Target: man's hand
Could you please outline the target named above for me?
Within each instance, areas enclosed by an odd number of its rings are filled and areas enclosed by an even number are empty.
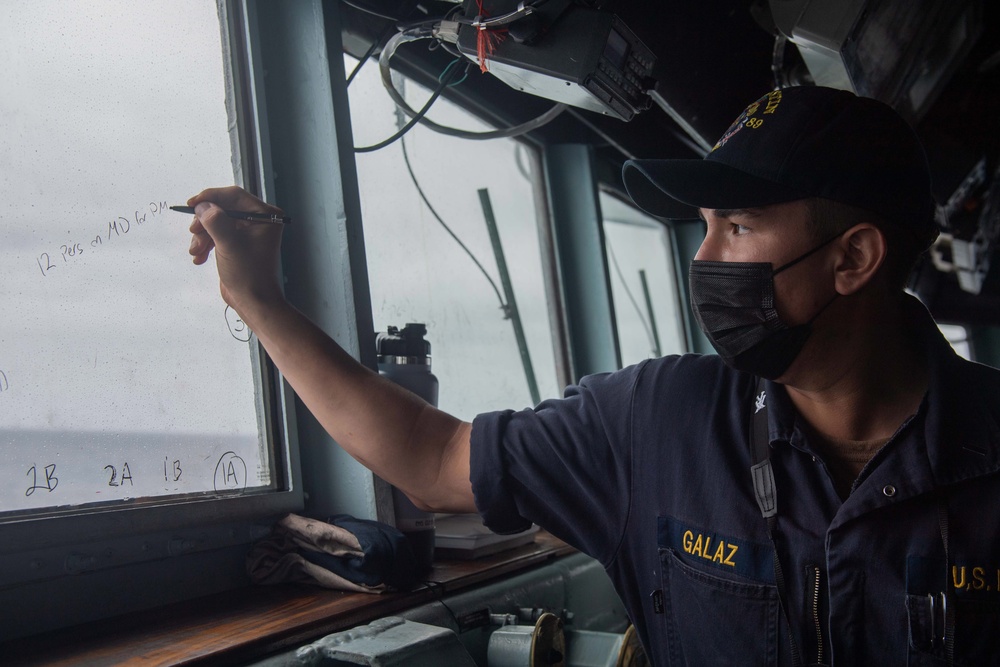
[[[281,209],[269,205],[238,187],[208,188],[187,201],[195,208],[196,216],[190,227],[193,236],[189,250],[195,264],[201,265],[206,262],[212,249],[216,248],[216,259],[220,280],[220,289],[224,300],[252,326],[252,315],[257,306],[276,302],[283,299],[279,274],[279,262],[282,225],[234,220],[226,216],[222,210],[234,210],[284,215]]]

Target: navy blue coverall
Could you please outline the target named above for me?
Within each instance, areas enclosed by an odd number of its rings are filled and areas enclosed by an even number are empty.
[[[534,522],[603,563],[655,665],[790,665],[790,636],[794,636],[803,662],[842,665],[940,665],[950,654],[955,665],[1000,664],[1000,372],[958,358],[916,300],[909,305],[912,330],[922,338],[929,362],[930,384],[922,405],[865,467],[845,502],[840,499],[822,458],[811,450],[798,416],[781,384],[768,382],[770,454],[776,480],[778,512],[775,542],[786,582],[788,624],[780,610],[773,565],[774,548],[755,499],[750,471],[753,461],[748,435],[754,404],[755,378],[730,369],[714,356],[684,355],[647,361],[618,372],[586,377],[561,399],[545,401],[533,410],[496,412],[477,416],[472,431],[471,477],[477,505],[488,526],[499,532],[519,531]]]

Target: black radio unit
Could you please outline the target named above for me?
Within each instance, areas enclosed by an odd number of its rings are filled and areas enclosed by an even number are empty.
[[[459,29],[458,47],[465,56],[478,62],[480,58],[480,39],[491,40],[492,49],[484,49],[483,58],[490,73],[514,88],[534,95],[608,115],[627,121],[650,106],[650,99],[646,91],[653,87],[652,73],[656,57],[614,14],[580,6],[568,6],[530,40],[517,39],[517,23],[484,29],[495,34],[480,36],[481,27],[463,22]],[[516,11],[518,7],[508,2],[495,2],[486,7],[493,17]],[[476,19],[476,2],[467,2],[466,19]],[[488,25],[488,18],[478,17]]]

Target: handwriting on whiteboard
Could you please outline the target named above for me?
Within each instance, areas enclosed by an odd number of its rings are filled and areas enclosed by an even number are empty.
[[[108,465],[104,466],[104,470],[106,471],[110,470],[110,478],[107,485],[113,487],[130,485],[134,487],[134,480],[127,460],[122,466],[120,482],[118,476],[118,469],[113,465]]]
[[[47,276],[53,271],[69,265],[85,253],[92,253],[144,224],[150,216],[155,217],[169,207],[166,201],[150,203],[141,209],[136,209],[130,216],[119,216],[103,224],[95,236],[86,236],[82,239],[63,244],[51,252],[42,252],[35,259],[42,276]]]
[[[29,469],[27,474],[31,479],[31,483],[24,495],[29,498],[36,490],[44,490],[50,492],[54,491],[58,484],[59,479],[55,476],[56,470],[56,464],[49,464],[43,467],[42,477],[39,476],[38,466],[33,466]]]
[[[164,457],[164,482],[170,482],[172,477],[172,482],[179,482],[181,478],[183,471],[181,467],[181,461],[178,459],[174,459],[168,471],[168,463],[169,457]]]
[[[54,493],[59,487],[60,475],[66,478],[70,484],[83,482],[91,487],[98,495],[100,487],[116,487],[125,490],[148,488],[153,482],[152,467],[142,460],[126,459],[104,465],[99,473],[99,465],[81,467],[72,465],[67,468],[64,464],[47,463],[43,464],[33,463],[26,471],[27,485],[23,496],[30,497],[37,492]],[[244,459],[233,451],[227,451],[219,458],[214,470],[210,467],[204,470],[203,483],[207,481],[207,475],[212,473],[214,489],[218,492],[245,492],[248,482],[248,468]],[[181,459],[173,456],[163,456],[162,461],[162,477],[165,490],[177,490],[176,484],[181,484],[186,477]],[[95,479],[95,473],[101,475]]]
[[[221,457],[216,467],[214,479],[215,490],[218,492],[231,491],[243,492],[247,485],[247,468],[245,460],[230,450]]]
[[[252,332],[249,328],[236,312],[231,307],[227,305],[225,312],[226,321],[232,336],[236,339],[242,342],[247,342],[251,339]]]
[[[0,393],[6,392],[10,390],[9,382],[7,376],[3,370],[0,370]]]

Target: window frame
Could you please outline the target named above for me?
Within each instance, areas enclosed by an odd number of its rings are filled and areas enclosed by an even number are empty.
[[[409,194],[414,187],[421,189],[441,214],[449,230],[458,235],[459,242],[473,248],[472,255],[483,264],[498,290],[504,291],[501,272],[496,262],[496,249],[489,241],[489,233],[481,220],[472,228],[462,228],[464,217],[455,211],[455,202],[442,195],[439,182],[436,194],[434,179],[438,177],[425,162],[431,154],[427,149],[429,143],[434,145],[435,155],[446,155],[458,162],[479,154],[481,145],[483,150],[502,144],[511,148],[514,158],[507,166],[518,169],[526,176],[526,169],[536,177],[527,179],[524,190],[525,214],[530,207],[531,229],[526,225],[519,229],[521,236],[511,237],[512,230],[503,220],[497,221],[507,263],[512,264],[513,255],[536,257],[533,247],[527,245],[529,235],[534,235],[530,242],[538,244],[537,264],[532,259],[537,275],[532,271],[530,281],[510,270],[507,275],[515,290],[514,301],[520,314],[533,369],[542,400],[560,395],[567,382],[565,355],[561,332],[563,322],[558,305],[558,293],[551,234],[542,173],[541,151],[538,144],[523,136],[493,139],[488,142],[448,138],[424,128],[415,127],[403,137],[378,152],[384,154],[377,167],[363,162],[372,158],[360,156],[359,184],[366,207],[366,251],[370,257],[381,256],[381,261],[369,265],[374,291],[371,302],[387,304],[391,309],[411,307],[408,301],[390,293],[399,276],[406,273],[408,282],[424,285],[424,276],[432,281],[431,272],[423,274],[418,260],[413,274],[408,273],[410,255],[402,258],[394,255],[395,263],[387,264],[381,249],[380,245],[387,236],[385,220],[412,219],[420,214],[432,218],[416,189],[412,190],[412,198],[419,210],[392,198],[380,209],[372,190],[379,191],[383,178],[395,182],[395,176],[384,176],[386,167],[397,168],[405,174],[404,161],[398,146],[405,144],[419,186],[414,186],[405,175],[399,187]],[[435,355],[440,350],[447,350],[448,362],[466,367],[457,385],[467,380],[472,387],[464,387],[465,391],[457,392],[454,365],[451,369],[451,383],[444,363],[435,362],[431,367],[443,386],[441,408],[460,418],[469,419],[477,412],[495,408],[499,404],[488,402],[465,408],[447,402],[446,395],[450,388],[453,401],[456,393],[465,394],[478,383],[496,379],[488,373],[480,377],[468,369],[468,364],[479,365],[483,360],[471,356],[460,346],[462,335],[451,332],[447,335],[434,326],[436,319],[448,319],[442,304],[465,303],[463,293],[449,293],[446,286],[437,285],[433,293],[440,300],[387,320],[384,312],[373,311],[373,319],[380,322],[380,332],[387,326],[401,326],[406,322],[424,322],[430,327],[427,336]],[[529,405],[529,384],[523,371],[523,361],[510,318],[498,311],[494,319],[467,315],[475,323],[465,335],[470,336],[485,330],[502,330],[504,335],[510,334],[512,347],[503,349],[503,354],[511,354],[517,362],[517,382],[524,382],[524,396],[501,399],[501,405],[508,407]],[[451,104],[450,115],[460,110],[462,118],[437,119],[437,123],[470,129],[477,122],[485,125],[469,131],[497,130],[497,126],[460,100],[444,94],[445,104]],[[353,86],[367,86],[361,99],[354,99],[355,111],[363,109],[366,114],[375,113],[371,99],[373,85],[377,87],[378,104],[392,104],[375,69],[375,63],[369,63],[368,80],[364,69],[354,81]],[[429,223],[430,230],[415,231],[408,223],[403,230],[395,230],[392,234],[413,234],[406,237],[408,242],[419,246],[428,242],[442,230],[434,223]],[[421,102],[430,96],[422,80],[394,69],[400,79],[395,85],[405,97],[410,85],[420,86]],[[362,137],[353,138],[358,145],[375,143],[380,138],[372,127],[365,127],[365,118],[356,120]],[[493,174],[488,178],[496,212],[500,213],[504,204],[498,204],[497,191],[509,196],[503,187],[497,188]],[[544,300],[544,318],[536,308],[533,318],[524,303],[539,304]],[[358,65],[356,59],[347,52],[344,65],[347,71]],[[461,265],[477,282],[481,277],[471,264]],[[531,331],[532,326],[538,326],[543,322],[547,327],[546,336]],[[464,184],[462,194],[474,194],[479,185]],[[436,109],[443,114],[440,98],[429,115],[434,117]],[[380,119],[385,120],[385,107],[379,106]],[[459,252],[448,238],[449,251]],[[393,210],[391,216],[384,215],[390,205]],[[449,168],[461,169],[450,161]],[[485,362],[487,369],[496,359]],[[485,291],[485,282],[478,285]],[[413,107],[421,106],[411,100]],[[472,214],[482,216],[480,210]]]
[[[286,492],[164,503],[138,508],[100,508],[72,516],[44,518],[46,529],[39,534],[36,521],[0,524],[0,535],[10,548],[0,547],[0,567],[11,573],[10,584],[0,586],[0,642],[246,587],[245,558],[248,545],[268,533],[271,525],[283,512],[298,511],[315,517],[340,512],[383,521],[392,520],[391,488],[339,448],[306,410],[300,408],[280,374],[275,372],[269,399],[282,408],[272,427],[282,431],[287,448]],[[240,74],[232,79],[237,92],[232,111],[239,123],[239,183],[288,212],[296,221],[283,240],[283,269],[287,298],[365,366],[376,368],[373,329],[337,2],[282,3],[259,0],[216,0],[221,11],[225,11],[230,63]],[[555,296],[551,313],[558,381],[563,386],[570,383],[570,340],[558,271],[561,254],[557,247],[549,178],[537,180],[535,192],[546,286]],[[533,161],[548,162],[547,147],[526,137]],[[462,99],[457,104],[488,120],[491,115]],[[305,127],[320,128],[320,136],[301,137]],[[327,59],[316,58],[317,49],[326,49]]]
[[[551,305],[549,316],[557,385],[564,388],[573,383],[572,337],[566,312],[566,294],[562,285],[556,227],[554,220],[559,212],[554,210],[551,191],[546,173],[546,156],[549,145],[540,139],[540,133],[536,131],[512,138],[524,147],[533,172],[540,175],[533,183],[534,206],[536,213],[546,301]],[[489,106],[485,99],[458,86],[445,88],[441,96],[491,127],[495,128],[506,127],[521,121],[507,117],[496,109]],[[439,71],[430,69],[424,59],[409,59],[397,56],[391,62],[391,69],[426,89],[432,91],[437,84]],[[364,67],[378,66],[374,60]],[[340,57],[347,53],[342,49]]]
[[[652,229],[657,227],[662,228],[666,238],[668,254],[665,258],[667,262],[666,270],[673,275],[672,296],[675,303],[679,321],[670,324],[677,327],[683,347],[681,354],[690,353],[692,349],[690,333],[690,318],[683,284],[680,279],[680,270],[681,262],[675,226],[669,222],[654,217],[644,212],[635,205],[627,195],[623,195],[619,190],[602,183],[599,187],[599,194],[611,198],[621,205],[630,208],[638,215],[648,219],[648,221],[634,222],[607,218],[602,208],[600,222],[602,226],[608,223],[633,225]],[[606,237],[602,234],[605,252],[609,249]],[[617,306],[616,305],[614,325],[618,332]],[[612,289],[610,294],[613,303],[614,296]],[[621,345],[619,332],[618,344]],[[672,352],[661,355],[676,354]],[[611,262],[609,257],[609,268]]]
[[[19,637],[230,589],[248,582],[242,562],[248,546],[266,534],[275,517],[304,508],[305,500],[301,471],[297,412],[292,393],[256,341],[251,353],[259,424],[267,431],[274,468],[274,489],[237,495],[190,494],[186,497],[142,498],[127,504],[107,503],[12,514],[0,524],[0,641]],[[225,73],[234,87],[227,97],[227,111],[237,130],[230,135],[237,171],[234,181],[268,200],[272,190],[268,117],[262,92],[263,72],[256,44],[259,40],[257,4],[246,0],[217,0]],[[149,582],[144,590],[124,590],[121,583]]]

